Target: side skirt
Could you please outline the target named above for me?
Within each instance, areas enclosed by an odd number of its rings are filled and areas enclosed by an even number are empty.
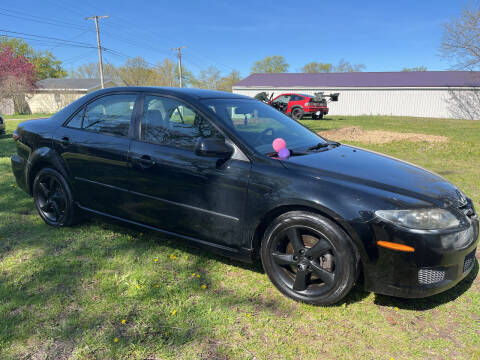
[[[76,206],[82,210],[102,216],[103,216],[120,221],[151,230],[162,233],[171,237],[187,240],[201,247],[211,250],[216,253],[224,256],[246,262],[253,263],[253,250],[244,248],[238,249],[202,240],[192,237],[175,233],[151,226],[133,221],[98,211],[85,207],[76,202]]]

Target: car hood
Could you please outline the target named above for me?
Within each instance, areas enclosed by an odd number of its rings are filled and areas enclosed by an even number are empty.
[[[341,145],[322,151],[309,153],[308,155],[291,157],[283,163],[286,167],[292,169],[299,165],[307,167],[314,170],[315,176],[335,178],[341,180],[365,185],[384,190],[428,201],[445,207],[455,205],[459,202],[460,194],[456,187],[440,176],[412,164],[384,155],[351,146]]]

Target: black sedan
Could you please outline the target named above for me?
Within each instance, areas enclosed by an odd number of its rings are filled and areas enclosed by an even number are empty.
[[[81,98],[48,119],[29,121],[20,124],[13,135],[17,145],[17,153],[11,158],[13,171],[19,186],[32,196],[37,210],[46,223],[53,226],[71,226],[87,214],[97,214],[194,242],[231,257],[247,261],[261,259],[264,269],[275,286],[284,294],[296,300],[321,305],[337,302],[346,295],[362,271],[366,290],[378,293],[406,297],[423,297],[444,291],[461,281],[473,268],[478,235],[478,219],[471,200],[460,190],[439,176],[413,165],[372,152],[326,140],[266,104],[247,97],[227,93],[192,89],[127,87],[101,90]]]

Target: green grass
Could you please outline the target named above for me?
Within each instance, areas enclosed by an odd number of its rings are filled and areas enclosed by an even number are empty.
[[[18,120],[25,120],[39,118],[44,118],[49,117],[54,114],[49,114],[40,113],[36,114],[27,114],[29,115],[24,114],[4,115],[2,115],[3,118],[7,120],[13,119]]]
[[[8,121],[6,135],[0,136],[0,276],[0,359],[7,359],[272,359],[419,359],[480,359],[480,281],[475,279],[478,265],[465,281],[445,293],[427,299],[407,300],[366,293],[358,285],[340,305],[323,308],[299,304],[285,298],[276,291],[258,265],[245,265],[201,251],[187,243],[96,219],[72,228],[54,229],[44,224],[36,213],[31,199],[16,186],[11,172],[9,156],[16,150],[10,135],[18,122]],[[430,144],[397,142],[383,145],[355,144],[404,159],[441,173],[460,187],[479,204],[480,122],[378,117],[346,117],[304,123],[317,131],[355,125],[363,128],[444,135],[451,139],[448,143]]]

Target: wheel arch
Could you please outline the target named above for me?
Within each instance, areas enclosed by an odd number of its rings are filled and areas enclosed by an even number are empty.
[[[68,173],[66,167],[62,158],[52,149],[48,147],[41,147],[32,152],[29,158],[28,162],[26,176],[27,188],[31,196],[33,192],[33,184],[36,174],[42,169],[46,167],[50,167],[56,170],[61,173],[69,184],[70,184]]]
[[[304,211],[320,215],[328,219],[341,228],[350,238],[359,266],[362,262],[364,250],[363,245],[352,228],[348,226],[347,222],[342,219],[338,216],[327,209],[321,209],[315,206],[303,204],[290,204],[288,205],[282,205],[274,208],[265,213],[257,224],[253,235],[251,247],[253,251],[253,260],[255,261],[259,259],[259,252],[265,231],[271,222],[277,217],[285,213],[293,211]]]

